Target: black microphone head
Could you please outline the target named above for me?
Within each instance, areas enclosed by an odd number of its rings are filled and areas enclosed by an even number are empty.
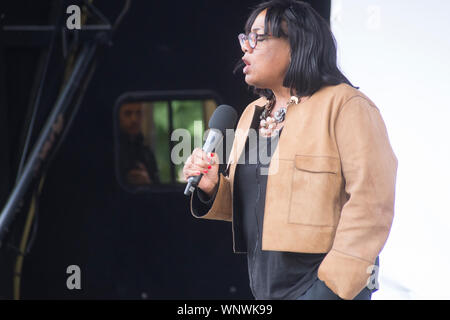
[[[214,112],[211,117],[208,124],[210,129],[215,129],[220,130],[223,134],[226,129],[234,129],[238,118],[238,114],[234,108],[228,105],[219,105]]]

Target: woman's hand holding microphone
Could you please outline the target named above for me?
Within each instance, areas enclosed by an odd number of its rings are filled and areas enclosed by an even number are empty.
[[[202,173],[203,175],[198,185],[200,189],[211,197],[213,196],[216,191],[216,188],[218,184],[218,176],[219,160],[217,154],[213,153],[207,153],[200,148],[195,148],[192,153],[187,159],[185,164],[183,168],[183,172],[185,181],[187,181],[190,176],[196,176]]]

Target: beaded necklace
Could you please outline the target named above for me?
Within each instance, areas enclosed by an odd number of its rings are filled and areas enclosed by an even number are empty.
[[[274,132],[278,133],[280,129],[275,129],[278,123],[280,123],[284,121],[287,109],[290,105],[299,103],[299,98],[295,96],[292,96],[286,106],[281,108],[275,112],[274,117],[269,116],[273,109],[275,104],[274,98],[267,102],[263,111],[260,117],[260,124],[259,131],[262,136],[266,137],[270,137]]]

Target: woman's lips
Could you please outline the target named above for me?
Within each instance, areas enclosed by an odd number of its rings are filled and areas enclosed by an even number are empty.
[[[250,66],[250,64],[247,60],[243,59],[244,64],[245,62],[245,67],[243,69],[243,73],[245,74],[247,73]]]

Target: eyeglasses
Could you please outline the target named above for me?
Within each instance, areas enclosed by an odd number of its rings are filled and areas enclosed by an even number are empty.
[[[246,35],[242,33],[238,35],[238,39],[241,46],[242,48],[245,44],[245,41],[249,40],[248,41],[250,46],[253,50],[256,46],[258,41],[262,42],[263,41],[267,39],[267,38],[271,36],[267,34],[258,34],[254,32],[252,32],[247,35]]]

